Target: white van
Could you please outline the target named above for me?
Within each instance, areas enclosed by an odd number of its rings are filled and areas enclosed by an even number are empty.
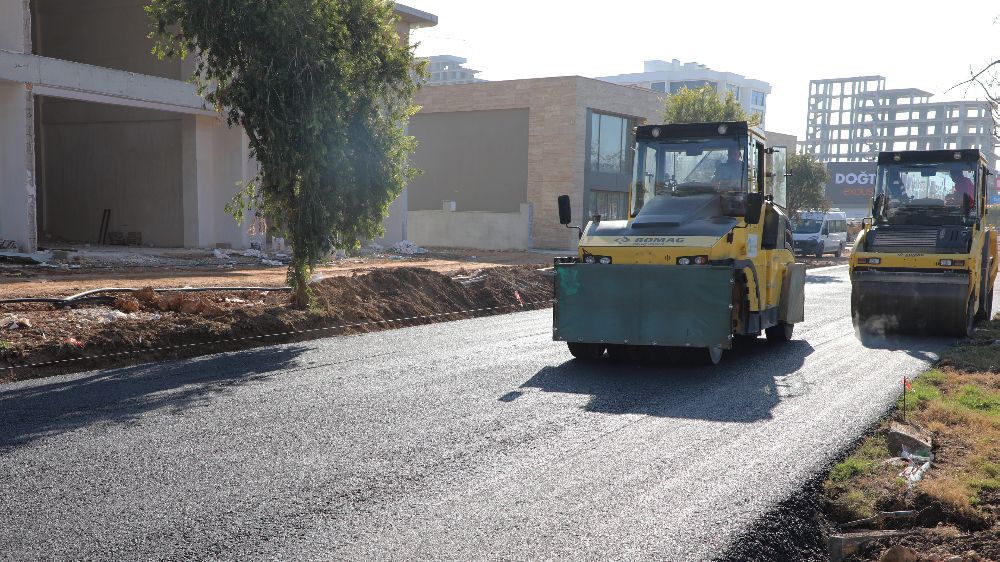
[[[841,256],[848,243],[848,229],[846,212],[833,210],[825,212],[800,212],[797,220],[793,221],[795,226],[793,232],[795,254],[801,254],[814,255],[821,258],[823,254],[832,253],[837,257]]]

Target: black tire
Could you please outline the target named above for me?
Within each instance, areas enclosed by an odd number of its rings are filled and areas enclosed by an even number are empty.
[[[594,360],[602,358],[604,354],[605,346],[604,344],[585,343],[577,342],[566,342],[570,352],[575,358],[583,360]]]
[[[834,255],[837,258],[843,257],[842,256],[844,248],[844,245],[840,245]]]
[[[766,339],[770,342],[786,342],[791,340],[793,335],[794,324],[780,323],[776,325],[765,329]]]
[[[823,250],[823,246],[821,245],[819,251],[818,249],[815,255],[816,258],[822,258],[824,254]]]

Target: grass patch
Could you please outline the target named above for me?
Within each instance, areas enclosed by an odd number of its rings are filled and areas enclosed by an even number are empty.
[[[1000,417],[1000,392],[985,390],[972,384],[966,384],[959,389],[955,398],[956,402],[964,407],[981,412],[992,417]]]
[[[912,381],[912,390],[906,393],[907,420],[931,431],[934,435],[935,460],[930,471],[911,493],[907,493],[907,485],[898,477],[901,467],[884,463],[889,454],[884,445],[888,422],[866,439],[846,458],[832,468],[823,487],[823,503],[830,518],[839,522],[869,517],[878,511],[922,508],[933,503],[941,507],[942,521],[973,531],[988,528],[995,524],[994,510],[1000,508],[1000,372],[1000,346],[993,343],[1000,339],[1000,321],[992,321],[978,329],[974,337],[955,346],[944,354],[938,365]]]

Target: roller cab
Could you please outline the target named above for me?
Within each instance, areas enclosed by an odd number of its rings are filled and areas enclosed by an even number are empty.
[[[990,318],[992,310],[993,286],[997,272],[997,232],[985,223],[987,178],[989,174],[985,159],[978,150],[925,151],[884,152],[879,155],[875,193],[870,215],[856,241],[850,262],[852,286],[851,313],[856,330],[863,335],[891,333],[908,333],[967,337],[977,321]]]
[[[757,337],[763,331],[770,340],[788,341],[794,324],[803,318],[805,266],[794,262],[792,231],[785,209],[785,147],[767,147],[763,134],[741,122],[641,126],[637,128],[628,217],[624,220],[606,220],[596,215],[583,227],[570,226],[571,216],[568,196],[560,197],[560,222],[581,231],[577,255],[556,260],[553,339],[567,342],[572,353],[579,358],[598,358],[606,355],[632,357],[664,349],[683,350],[716,364],[737,336]]]

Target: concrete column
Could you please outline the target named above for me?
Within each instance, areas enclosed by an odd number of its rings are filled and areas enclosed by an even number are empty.
[[[0,82],[0,238],[13,240],[25,251],[34,251],[37,245],[34,168],[34,123],[32,94],[25,84],[14,82]],[[15,0],[0,4],[0,49],[24,53],[31,53],[31,28],[30,7],[27,0]]]
[[[254,176],[253,163],[249,161],[248,139],[240,128],[229,128],[221,118],[188,116],[183,119],[182,132],[182,167],[184,234],[184,247],[213,247],[218,243],[227,243],[236,248],[249,247],[249,223],[252,216],[241,226],[224,209],[240,187],[240,183],[250,179]]]

